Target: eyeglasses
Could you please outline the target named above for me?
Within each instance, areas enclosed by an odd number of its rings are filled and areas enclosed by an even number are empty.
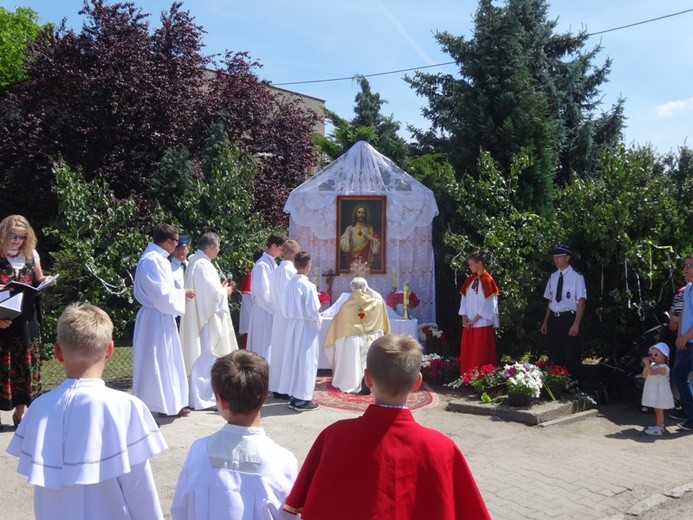
[[[693,269],[693,263],[686,263],[685,265],[684,263],[684,268]]]
[[[10,240],[26,240],[28,236],[29,235],[19,235],[12,233],[10,233],[9,236]]]
[[[179,238],[177,237],[175,238],[170,238],[168,239],[172,241],[177,245],[179,242]]]

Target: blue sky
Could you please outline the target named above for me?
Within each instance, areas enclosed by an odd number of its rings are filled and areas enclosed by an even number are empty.
[[[182,4],[205,30],[205,52],[245,51],[264,65],[258,72],[261,77],[277,84],[372,74],[448,62],[452,59],[441,51],[432,34],[440,30],[471,38],[477,0],[350,0],[339,2],[327,0],[262,0],[255,2],[231,0],[187,0]],[[602,87],[604,107],[608,107],[620,96],[626,98],[626,144],[651,145],[663,154],[686,143],[693,144],[693,13],[689,13],[591,37],[589,45],[602,44],[599,64],[608,56],[613,60],[609,82]],[[550,17],[558,19],[560,31],[585,29],[592,33],[692,9],[693,0],[668,0],[664,3],[645,0],[555,0],[550,7]],[[403,124],[426,129],[427,121],[419,114],[426,100],[417,96],[398,73],[368,78],[372,89],[388,101],[382,112]],[[284,85],[282,87],[324,99],[328,108],[347,118],[353,117],[354,96],[359,92],[356,80]],[[78,13],[83,0],[0,0],[1,6],[11,10],[17,5],[30,7],[37,11],[42,22],[57,22],[66,17],[69,26],[79,29],[81,22]],[[150,24],[157,27],[160,11],[170,8],[171,0],[135,0],[135,4],[151,15]],[[450,65],[427,70],[454,73],[456,68]]]

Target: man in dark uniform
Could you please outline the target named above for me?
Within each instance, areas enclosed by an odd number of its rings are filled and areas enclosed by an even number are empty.
[[[576,271],[570,266],[571,250],[563,245],[557,245],[552,249],[553,260],[557,270],[551,274],[545,289],[544,296],[548,301],[545,317],[540,329],[541,333],[548,336],[548,355],[551,362],[566,367],[570,374],[572,379],[579,380],[581,369],[581,358],[582,350],[579,338],[579,328],[585,310],[586,294],[586,289],[583,275]]]

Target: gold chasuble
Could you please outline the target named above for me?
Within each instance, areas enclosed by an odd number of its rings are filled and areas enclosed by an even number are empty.
[[[325,348],[333,346],[338,338],[368,334],[381,330],[386,334],[390,334],[390,324],[384,301],[380,298],[374,297],[361,290],[357,290],[351,294],[333,319],[329,327],[324,344]]]

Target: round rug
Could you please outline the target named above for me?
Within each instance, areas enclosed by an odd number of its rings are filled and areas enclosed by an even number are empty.
[[[312,400],[321,406],[350,411],[359,412],[364,412],[369,405],[374,403],[374,398],[370,395],[358,395],[345,393],[331,385],[331,377],[324,377],[318,376]],[[433,402],[433,395],[422,385],[419,389],[409,394],[406,405],[409,409],[413,410],[425,407]]]

